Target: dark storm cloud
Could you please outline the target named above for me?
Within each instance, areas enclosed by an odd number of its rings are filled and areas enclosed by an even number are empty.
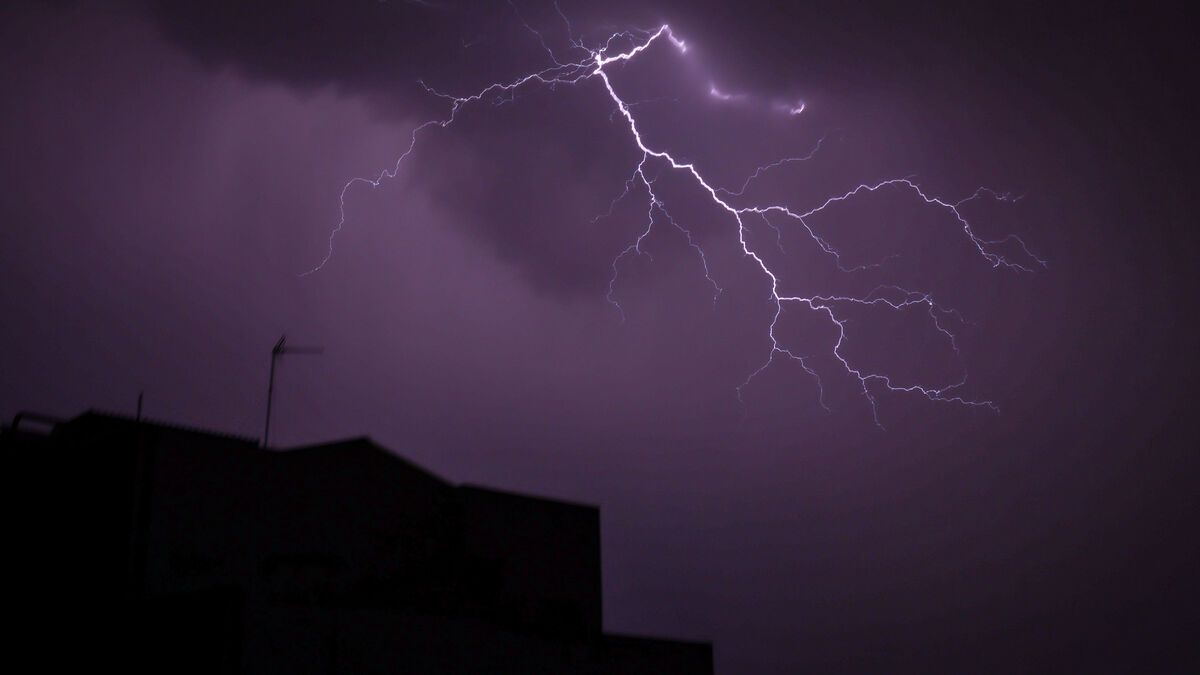
[[[424,103],[443,111],[443,101],[432,100],[414,85],[419,77],[447,89],[464,88],[471,92],[486,82],[509,79],[534,67],[547,66],[545,52],[524,22],[545,31],[549,44],[561,50],[568,45],[562,20],[548,3],[465,2],[458,0],[437,3],[364,0],[332,4],[315,1],[244,3],[228,0],[196,4],[153,0],[140,0],[137,5],[162,28],[165,37],[209,67],[233,67],[249,76],[305,89],[331,85],[347,95],[366,95],[382,99],[380,114],[394,116],[397,96],[407,96],[403,103],[411,109]]]
[[[479,26],[474,14],[459,8],[400,2],[347,2],[337,6],[314,1],[263,3],[223,2],[199,3],[156,2],[148,0],[142,4],[149,15],[162,26],[165,36],[207,65],[218,67],[233,65],[254,78],[271,79],[302,88],[335,84],[353,94],[364,88],[379,88],[415,78],[422,67],[446,67],[445,59],[461,52],[461,42]]]

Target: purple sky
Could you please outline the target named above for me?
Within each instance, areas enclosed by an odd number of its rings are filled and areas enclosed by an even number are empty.
[[[695,253],[676,230],[659,226],[645,244],[651,258],[626,259],[615,287],[627,320],[606,300],[613,259],[645,225],[644,194],[597,222],[639,159],[601,84],[523,90],[511,103],[466,108],[452,127],[425,135],[394,181],[351,190],[332,259],[316,275],[298,276],[321,261],[344,181],[392,166],[416,124],[446,111],[414,81],[459,94],[545,65],[546,55],[506,5],[359,2],[197,5],[200,11],[155,4],[11,4],[0,12],[3,243],[0,252],[0,416],[27,409],[68,416],[92,407],[131,413],[140,389],[150,417],[259,436],[270,347],[278,337],[326,347],[324,356],[285,359],[278,373],[274,441],[283,446],[365,434],[448,478],[594,503],[601,506],[606,629],[714,640],[719,673],[951,670],[1028,670],[1032,664],[1149,670],[1197,660],[1190,642],[1197,630],[1196,456],[1185,421],[1196,387],[1192,181],[1196,178],[1190,42],[1182,16],[989,4],[971,10],[858,5],[769,10],[771,3],[559,4],[587,38],[668,21],[691,46],[686,55],[659,48],[612,75],[652,141],[696,162],[718,184],[736,186],[759,165],[822,145],[816,157],[767,174],[754,193],[805,210],[860,183],[910,175],[933,194],[957,201],[982,185],[1024,196],[1014,204],[982,201],[963,208],[983,237],[1019,234],[1050,267],[1032,275],[992,269],[944,212],[919,206],[908,192],[884,190],[813,219],[851,266],[899,255],[876,271],[843,274],[795,228],[782,230],[782,254],[765,226],[751,233],[792,292],[861,294],[884,282],[926,289],[967,318],[957,337],[970,376],[963,395],[996,401],[1001,414],[891,394],[878,395],[879,430],[853,380],[837,373],[829,324],[801,311],[786,315],[779,330],[823,375],[830,414],[821,409],[813,379],[794,363],[776,363],[736,397],[736,388],[769,354],[767,284],[737,249],[735,225],[682,181],[663,174],[662,194],[703,247],[723,292],[716,305]],[[919,314],[851,313],[846,354],[903,381],[954,382],[960,365]],[[563,27],[551,4],[518,2],[522,15],[562,49]],[[806,112],[790,117],[773,106],[803,99]],[[725,103],[707,94],[712,86],[745,98]]]

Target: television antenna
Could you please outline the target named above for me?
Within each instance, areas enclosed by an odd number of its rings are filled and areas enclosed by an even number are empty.
[[[323,353],[323,347],[289,346],[286,342],[286,335],[282,335],[271,350],[271,357],[266,409],[266,418],[262,446],[268,447],[270,428],[273,394],[275,369],[276,363],[280,357],[286,354],[295,354],[318,355]]]

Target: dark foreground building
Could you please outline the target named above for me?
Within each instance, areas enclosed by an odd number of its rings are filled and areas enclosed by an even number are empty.
[[[711,645],[603,634],[598,509],[477,487],[453,485],[365,439],[285,450],[263,449],[253,440],[90,412],[66,422],[23,414],[2,430],[5,552],[3,576],[5,604],[15,628],[6,628],[6,656],[44,673],[70,667],[112,672],[297,673],[712,673]]]

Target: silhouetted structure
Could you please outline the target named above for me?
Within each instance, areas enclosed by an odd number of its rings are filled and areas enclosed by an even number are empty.
[[[7,547],[5,583],[18,624],[9,655],[24,655],[46,672],[62,666],[162,672],[285,673],[711,673],[711,645],[602,634],[598,509],[470,486],[454,486],[364,439],[287,450],[263,449],[254,440],[88,412],[65,423],[25,414],[3,430]]]

